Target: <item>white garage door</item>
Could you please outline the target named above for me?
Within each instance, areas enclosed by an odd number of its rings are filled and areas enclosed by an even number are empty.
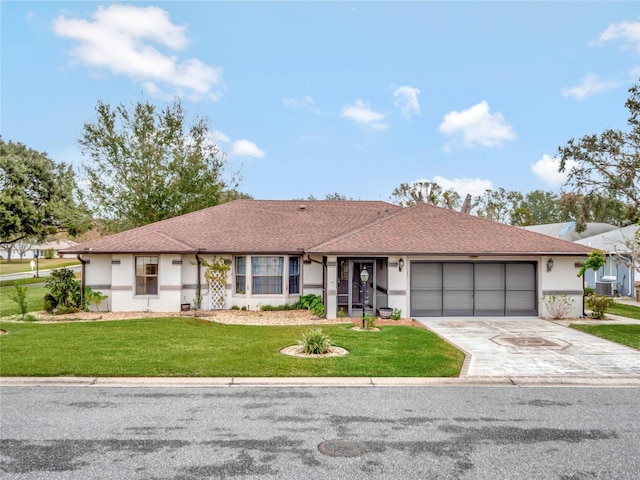
[[[532,262],[416,262],[411,262],[410,285],[411,316],[526,316],[537,315],[536,264]]]

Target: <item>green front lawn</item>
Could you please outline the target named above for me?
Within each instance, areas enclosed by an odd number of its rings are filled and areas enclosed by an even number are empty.
[[[0,336],[0,376],[106,376],[265,377],[333,376],[338,377],[445,377],[458,375],[464,358],[462,353],[426,329],[404,326],[384,326],[381,332],[359,332],[350,330],[351,324],[324,325],[323,330],[329,334],[334,344],[349,350],[350,354],[342,357],[316,358],[299,358],[279,354],[281,348],[296,344],[301,335],[310,326],[247,326],[219,324],[195,318],[174,317],[136,320],[47,324],[33,324],[0,322],[0,327],[9,333]]]
[[[0,316],[19,315],[19,309],[17,303],[10,299],[9,295],[13,294],[16,289],[12,286],[4,286],[0,288]],[[29,286],[27,289],[27,304],[29,312],[44,310],[44,296],[49,290],[44,286]]]
[[[573,324],[570,326],[575,329],[598,336],[602,338],[634,348],[640,349],[640,325],[634,324],[628,325],[624,324],[610,325],[595,325]]]
[[[23,259],[21,262],[19,258],[8,262],[5,260],[0,260],[0,274],[9,274],[25,272],[31,272],[30,261],[33,259]],[[56,258],[50,259],[40,258],[38,261],[38,270],[46,270],[54,268],[58,268],[79,265],[81,264],[76,258]]]
[[[607,313],[623,316],[629,318],[636,319],[640,320],[640,308],[635,306],[615,302],[607,311]]]

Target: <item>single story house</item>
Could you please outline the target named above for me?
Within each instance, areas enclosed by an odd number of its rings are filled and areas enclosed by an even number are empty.
[[[576,233],[575,222],[558,223],[523,227],[525,229],[567,240],[596,249],[604,251],[606,255],[606,264],[596,272],[587,269],[584,276],[584,285],[602,294],[635,297],[634,282],[640,281],[640,272],[630,267],[632,263],[634,251],[629,248],[629,243],[633,241],[639,228],[636,224],[622,227],[604,223],[587,223],[584,231]],[[626,261],[621,260],[621,256],[626,257]]]
[[[615,227],[609,231],[587,237],[576,242],[596,249],[603,250],[606,254],[606,264],[596,272],[590,270],[585,273],[585,284],[600,293],[610,293],[616,295],[634,297],[635,293],[634,283],[640,280],[640,272],[632,267],[634,262],[633,255],[639,250],[630,248],[631,241],[635,243],[639,225],[630,225],[622,228]],[[599,284],[611,284],[611,287]]]
[[[583,312],[583,280],[575,275],[591,248],[462,213],[425,204],[405,208],[381,201],[269,201],[241,199],[74,246],[64,252],[76,254],[83,264],[83,283],[109,296],[109,308],[115,311],[178,311],[182,304],[193,304],[201,291],[203,308],[246,308],[254,311],[262,305],[294,304],[302,294],[322,295],[327,318],[335,318],[342,312],[349,316],[359,316],[364,312],[374,314],[382,307],[400,309],[405,316],[547,316],[544,295],[563,294],[574,300],[568,316],[580,317]],[[230,267],[221,284],[207,284],[201,260],[212,262],[223,258]],[[360,281],[363,270],[367,272],[368,280]]]

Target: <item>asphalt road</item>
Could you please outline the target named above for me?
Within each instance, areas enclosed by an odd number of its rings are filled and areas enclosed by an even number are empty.
[[[640,477],[640,388],[473,387],[457,386],[405,387],[214,387],[210,388],[2,386],[0,401],[0,479],[124,479],[189,480],[209,478],[249,478],[284,479],[295,478],[362,479],[368,478],[439,479],[558,479],[566,480],[635,479]]]

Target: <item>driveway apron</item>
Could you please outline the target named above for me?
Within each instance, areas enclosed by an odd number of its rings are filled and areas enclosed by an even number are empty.
[[[492,318],[440,317],[416,319],[428,328],[465,352],[467,356],[461,377],[520,376],[525,377],[640,377],[640,351],[605,340],[543,319],[524,317],[496,319]]]

